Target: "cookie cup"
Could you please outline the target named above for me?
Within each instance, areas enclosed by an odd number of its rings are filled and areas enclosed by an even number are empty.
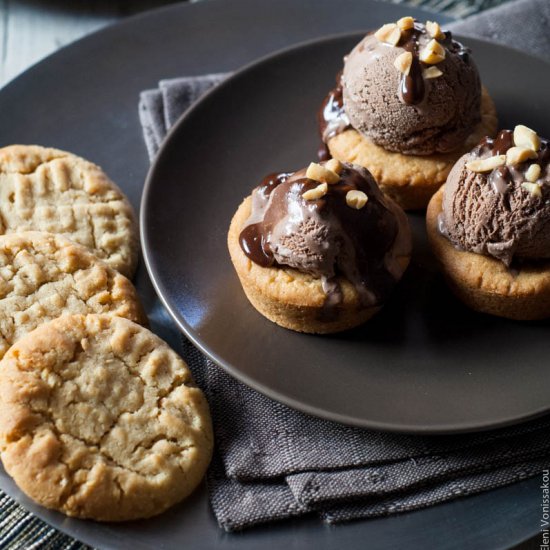
[[[500,261],[485,255],[459,250],[438,230],[438,216],[442,209],[442,202],[444,186],[433,197],[428,206],[426,220],[429,242],[450,288],[457,297],[469,307],[477,311],[516,320],[537,320],[550,317],[550,260],[521,267],[520,271],[511,271]]]
[[[381,309],[381,305],[366,307],[361,304],[359,295],[353,284],[343,277],[337,278],[344,298],[339,305],[329,308],[325,307],[326,295],[322,287],[321,279],[289,267],[263,267],[253,262],[244,254],[239,243],[239,235],[250,214],[251,208],[251,196],[243,201],[232,219],[228,235],[228,246],[232,262],[248,299],[257,311],[273,322],[285,328],[306,333],[334,333],[355,327],[367,321]],[[390,254],[389,262],[392,267],[391,272],[398,281],[409,264],[411,249],[411,238],[407,218],[403,211],[391,203],[392,209],[398,218],[399,232]]]
[[[368,169],[375,178],[384,194],[389,197],[406,210],[425,209],[432,196],[445,181],[452,167],[458,159],[475,145],[485,136],[493,136],[496,132],[498,124],[495,106],[487,90],[482,87],[481,120],[461,148],[449,153],[428,155],[408,155],[389,151],[375,144],[354,129],[349,129],[331,138],[327,144],[330,154],[338,160],[358,164]]]

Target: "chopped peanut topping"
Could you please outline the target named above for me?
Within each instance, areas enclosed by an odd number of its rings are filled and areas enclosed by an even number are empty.
[[[368,201],[368,197],[363,191],[357,190],[349,190],[346,195],[346,201],[347,205],[353,208],[358,210],[364,207]]]

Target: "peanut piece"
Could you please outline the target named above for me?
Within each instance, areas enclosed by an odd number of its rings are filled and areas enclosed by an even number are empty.
[[[528,148],[515,146],[517,147],[511,147],[506,153],[506,165],[514,165],[522,163],[527,160],[537,158],[537,153],[533,150]]]
[[[444,60],[445,58],[445,50],[441,44],[434,39],[432,39],[425,47],[420,53],[419,57],[420,61],[430,65],[434,65]]]
[[[401,38],[401,31],[398,26],[394,23],[390,23],[382,26],[379,30],[375,32],[375,36],[379,41],[395,46],[397,45]]]
[[[536,132],[529,128],[523,125],[517,125],[514,130],[513,137],[515,146],[531,149],[534,151],[538,151],[540,147],[540,139]]]
[[[394,67],[402,73],[408,76],[413,60],[413,56],[411,52],[405,52],[396,57],[394,61]]]
[[[445,36],[441,29],[440,25],[436,22],[431,21],[427,21],[426,24],[426,28],[428,32],[432,38],[437,39],[444,38]]]
[[[422,74],[424,79],[432,79],[437,78],[443,75],[443,72],[438,68],[434,66],[431,66],[424,70]]]
[[[322,198],[328,191],[328,187],[327,183],[322,183],[316,187],[307,191],[302,194],[302,197],[306,200],[310,201],[311,200],[316,200]]]
[[[471,171],[479,173],[484,173],[489,172],[496,168],[505,164],[506,162],[506,155],[497,155],[482,159],[477,159],[466,163],[466,168]]]
[[[332,158],[325,163],[325,168],[335,173],[336,174],[340,174],[343,168],[343,166],[340,161],[334,158]]]
[[[353,208],[358,210],[364,207],[368,201],[368,196],[363,192],[359,190],[349,190],[346,195],[346,202],[349,207]]]
[[[337,183],[340,179],[338,174],[331,170],[317,163],[312,162],[308,167],[306,173],[307,178],[321,182],[325,182],[331,184]]]
[[[413,28],[414,26],[414,18],[410,16],[400,18],[397,22],[397,26],[403,31],[405,31]]]
[[[541,173],[541,169],[540,165],[536,164],[532,164],[527,170],[525,173],[525,177],[528,182],[536,182],[539,178]]]
[[[524,182],[520,185],[524,188],[534,196],[539,198],[542,194],[541,190],[541,186],[535,183],[525,182]]]

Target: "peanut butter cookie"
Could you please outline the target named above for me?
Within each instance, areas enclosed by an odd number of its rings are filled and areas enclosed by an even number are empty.
[[[146,325],[146,318],[132,283],[122,275],[97,258],[85,248],[59,235],[39,232],[25,232],[0,236],[0,359],[15,341],[34,329],[40,324],[65,314],[86,313],[110,313]]]
[[[0,361],[0,448],[5,469],[28,496],[40,504],[71,516],[106,521],[119,521],[150,517],[159,514],[191,493],[203,477],[210,460],[213,442],[208,405],[201,391],[194,385],[191,374],[183,360],[152,332],[128,320],[108,315],[73,315],[44,324],[17,342]]]
[[[128,277],[132,276],[136,267],[138,252],[138,241],[134,214],[131,206],[121,191],[98,166],[73,154],[54,149],[37,146],[14,145],[0,149],[0,234],[28,231],[43,231],[62,234],[74,241],[87,247],[99,258]]]

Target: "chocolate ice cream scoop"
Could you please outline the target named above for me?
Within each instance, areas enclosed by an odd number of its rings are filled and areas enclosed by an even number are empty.
[[[525,126],[517,126],[514,131],[504,130],[494,139],[484,138],[476,148],[459,159],[448,177],[444,190],[442,212],[439,219],[440,230],[458,248],[495,257],[509,266],[514,261],[550,259],[550,143]]]
[[[381,303],[395,283],[392,249],[398,233],[407,222],[403,212],[400,219],[396,213],[397,206],[389,202],[382,194],[368,170],[358,166],[331,160],[326,163],[315,164],[294,173],[271,174],[252,192],[252,208],[250,216],[243,228],[239,239],[242,250],[254,262],[264,267],[277,266],[288,266],[322,279],[324,292],[333,303],[341,301],[341,293],[336,278],[341,275],[354,284],[364,305]]]
[[[345,59],[343,72],[338,87],[327,97],[320,116],[325,119],[322,130],[325,141],[348,123],[376,144],[390,151],[419,155],[450,152],[461,146],[480,120],[481,86],[479,75],[468,49],[453,39],[450,31],[442,31],[437,23],[429,22],[425,25],[409,17],[392,24],[385,25],[375,33],[366,36]],[[340,93],[343,106],[340,118],[334,117]]]

